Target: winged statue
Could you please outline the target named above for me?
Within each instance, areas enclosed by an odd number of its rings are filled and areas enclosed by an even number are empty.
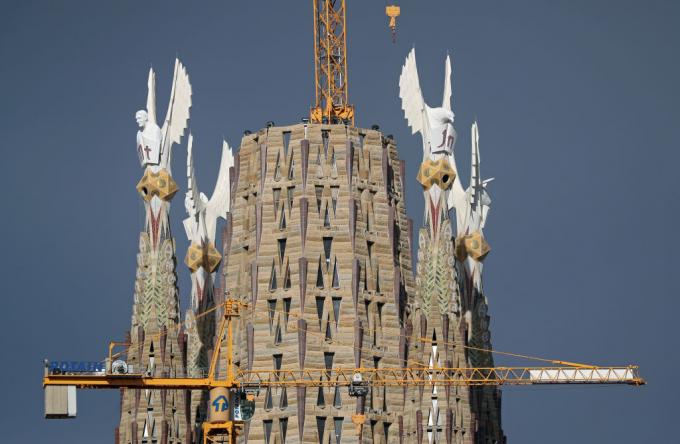
[[[437,185],[429,186],[428,193],[433,205],[437,206],[442,192],[446,193],[445,198],[448,209],[456,209],[456,227],[457,235],[465,235],[482,228],[489,208],[490,199],[485,185],[493,179],[482,180],[480,175],[479,136],[478,126],[476,122],[472,125],[472,166],[471,183],[467,190],[463,187],[457,172],[454,150],[457,134],[453,126],[455,116],[451,106],[452,87],[451,82],[451,60],[448,54],[445,60],[445,73],[442,103],[441,107],[431,107],[426,104],[421,91],[416,61],[415,49],[412,49],[406,58],[399,80],[400,96],[404,113],[413,134],[420,132],[423,144],[423,162],[435,162],[445,158],[455,177],[446,190]]]
[[[234,157],[232,151],[227,142],[223,141],[220,167],[216,184],[212,196],[208,199],[206,195],[199,190],[195,172],[193,156],[193,135],[189,133],[187,145],[187,175],[188,185],[185,200],[185,208],[189,217],[183,221],[187,236],[191,242],[198,244],[204,242],[215,243],[217,218],[225,218],[230,209],[230,169],[234,164]]]
[[[163,126],[159,127],[157,123],[156,108],[155,75],[153,68],[149,69],[147,104],[146,109],[137,111],[135,117],[139,127],[137,135],[137,150],[142,167],[150,166],[154,170],[166,169],[170,171],[172,145],[180,142],[188,123],[191,101],[192,89],[186,67],[176,58],[170,99]]]

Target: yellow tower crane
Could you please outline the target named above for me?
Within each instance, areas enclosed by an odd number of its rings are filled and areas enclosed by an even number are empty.
[[[63,418],[71,416],[75,406],[75,389],[151,389],[204,390],[210,392],[211,413],[207,421],[203,423],[203,443],[220,442],[235,444],[247,420],[242,411],[260,389],[270,387],[347,387],[351,396],[367,396],[369,388],[391,386],[453,386],[591,384],[625,384],[637,386],[645,384],[635,365],[617,367],[589,365],[549,359],[553,366],[521,367],[455,368],[421,365],[399,368],[362,368],[344,367],[316,369],[251,371],[236,369],[233,360],[233,323],[246,305],[236,299],[227,299],[223,306],[223,316],[207,376],[203,378],[175,377],[159,377],[147,374],[139,369],[129,370],[120,356],[113,354],[113,347],[121,343],[110,342],[105,368],[101,371],[63,371],[46,360],[43,381],[45,392],[45,417],[50,418]],[[216,376],[221,346],[226,339],[226,351],[224,358],[226,373],[223,379]],[[359,435],[366,416],[360,413],[352,417]],[[228,409],[211,405],[223,396]],[[255,407],[251,404],[251,414]]]
[[[349,104],[348,93],[347,68],[346,19],[346,0],[313,0],[314,22],[314,52],[315,74],[315,103],[310,112],[310,119],[312,123],[349,123],[354,124],[354,106]]]

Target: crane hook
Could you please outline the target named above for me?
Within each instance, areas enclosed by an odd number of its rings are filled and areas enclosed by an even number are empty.
[[[386,15],[390,18],[389,25],[391,30],[392,38],[393,43],[396,43],[396,19],[400,14],[400,7],[395,5],[386,6]]]

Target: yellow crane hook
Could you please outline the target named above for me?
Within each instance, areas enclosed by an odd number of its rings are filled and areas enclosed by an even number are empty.
[[[389,25],[392,35],[392,39],[393,43],[396,43],[396,19],[400,14],[400,7],[395,5],[386,6],[386,15],[390,18]]]

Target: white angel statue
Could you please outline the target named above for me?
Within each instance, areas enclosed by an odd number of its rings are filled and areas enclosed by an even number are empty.
[[[186,68],[177,58],[175,64],[171,95],[165,119],[161,129],[156,122],[155,73],[152,68],[149,70],[148,85],[147,108],[136,112],[135,118],[140,129],[137,134],[137,150],[142,167],[150,166],[154,171],[166,168],[170,172],[171,149],[173,144],[179,143],[187,126],[191,101],[192,90]]]
[[[413,134],[421,132],[423,144],[423,161],[429,159],[433,161],[446,157],[450,166],[456,174],[446,197],[448,209],[456,209],[456,231],[458,236],[465,235],[483,228],[490,201],[485,185],[493,179],[482,180],[480,174],[479,137],[478,126],[476,122],[472,126],[472,163],[471,186],[465,191],[457,173],[454,151],[457,135],[453,126],[454,116],[451,106],[451,62],[448,54],[445,61],[445,74],[442,107],[432,108],[425,103],[420,86],[414,49],[412,49],[406,58],[399,81],[402,108]],[[438,186],[431,186],[429,193],[434,205],[438,203],[441,190]]]

